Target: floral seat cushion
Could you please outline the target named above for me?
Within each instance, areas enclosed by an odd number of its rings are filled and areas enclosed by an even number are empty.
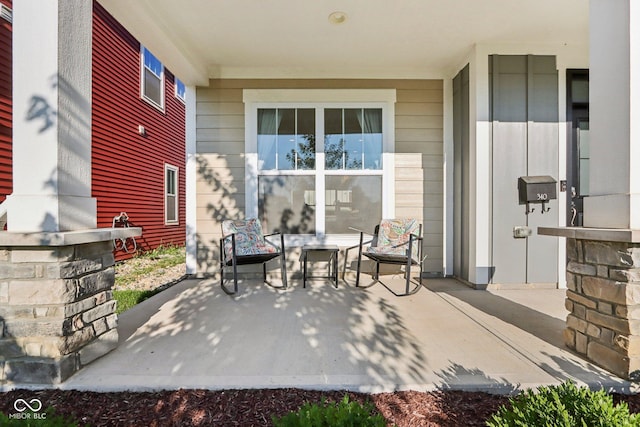
[[[409,248],[408,244],[411,234],[417,237],[420,232],[420,225],[416,219],[383,219],[380,224],[377,239],[377,244],[368,248],[365,254],[372,255],[378,257],[399,258],[406,257]],[[418,253],[417,240],[412,249],[412,257],[417,259]]]
[[[280,250],[277,246],[265,240],[260,221],[257,219],[249,219],[247,220],[225,220],[222,224],[222,230],[224,237],[235,233],[236,256],[262,255],[265,254],[279,254]],[[233,249],[231,236],[224,240],[224,253],[226,262],[230,262],[233,258]]]

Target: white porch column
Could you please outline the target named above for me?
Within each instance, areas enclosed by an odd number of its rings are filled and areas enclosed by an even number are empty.
[[[186,274],[197,274],[197,259],[198,237],[196,232],[197,226],[197,161],[196,138],[196,87],[187,85],[186,90],[185,132],[186,160]]]
[[[640,151],[640,3],[634,0],[590,0],[590,7],[590,196],[584,200],[584,227],[605,228],[640,229]]]
[[[13,193],[8,199],[8,230],[19,232],[53,232],[96,228],[96,200],[91,197],[91,96],[92,0],[30,0],[14,2],[13,47]]]

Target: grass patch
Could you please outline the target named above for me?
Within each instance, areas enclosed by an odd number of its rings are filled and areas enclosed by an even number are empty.
[[[158,270],[169,268],[185,263],[185,250],[184,246],[160,246],[153,250],[140,253],[116,267],[115,288],[122,288],[134,283],[144,276],[152,274]]]
[[[162,281],[166,281],[165,270],[185,263],[185,246],[161,246],[153,250],[139,253],[132,258],[117,264],[115,268],[115,284],[112,297],[118,302],[116,312],[119,314],[162,291],[168,286]],[[161,286],[149,291],[149,285],[156,283]],[[140,286],[140,282],[146,282],[146,285]],[[169,277],[175,278],[175,275]]]
[[[113,297],[117,302],[116,314],[119,314],[131,308],[137,304],[155,295],[161,291],[162,290],[158,289],[153,290],[113,290]]]

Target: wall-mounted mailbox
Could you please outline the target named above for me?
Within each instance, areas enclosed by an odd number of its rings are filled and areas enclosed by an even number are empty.
[[[527,204],[527,214],[533,211],[535,209],[529,209],[529,203],[542,203],[542,213],[547,212],[550,208],[545,208],[545,204],[551,200],[557,199],[557,194],[556,187],[557,183],[555,179],[550,176],[526,176],[518,178],[518,184],[519,204]]]

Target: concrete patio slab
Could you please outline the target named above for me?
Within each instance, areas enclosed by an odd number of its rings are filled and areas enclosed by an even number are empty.
[[[477,291],[451,279],[428,279],[418,294],[398,298],[379,285],[360,290],[341,282],[338,290],[321,281],[310,282],[305,290],[296,281],[287,291],[278,291],[257,282],[242,282],[238,297],[228,297],[213,280],[186,280],[121,314],[119,326],[120,343],[118,348],[71,377],[61,388],[103,391],[196,388],[212,389],[297,387],[315,389],[345,389],[367,392],[378,392],[410,389],[424,391],[440,389],[479,390],[503,393],[570,380],[593,387],[619,391],[631,391],[632,385],[580,358],[565,347],[562,338],[566,314],[564,290],[542,289]],[[391,281],[401,289],[403,280],[398,277]]]

